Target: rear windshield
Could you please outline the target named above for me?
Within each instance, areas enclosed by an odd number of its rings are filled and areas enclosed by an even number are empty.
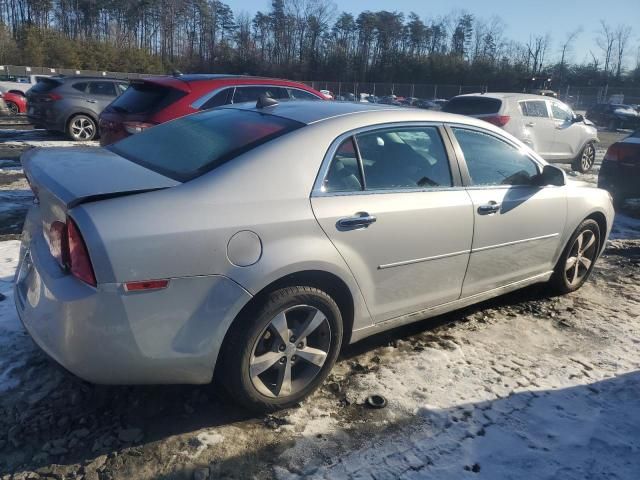
[[[34,93],[47,93],[57,87],[61,85],[61,82],[57,80],[42,77],[38,79],[37,83],[29,90]]]
[[[163,108],[176,101],[187,93],[176,89],[151,83],[146,82],[144,83],[132,83],[127,90],[110,104],[107,110],[115,111],[123,113],[150,113],[155,112]]]
[[[225,108],[210,110],[197,114],[187,116],[149,129],[143,132],[126,138],[106,148],[127,159],[173,179],[184,182],[197,177],[260,145],[303,126],[302,123],[276,116],[253,111],[230,109]]]
[[[450,100],[441,110],[445,112],[466,115],[472,115],[493,114],[498,112],[502,104],[501,100],[495,98],[475,96],[471,96],[469,97],[457,97]]]

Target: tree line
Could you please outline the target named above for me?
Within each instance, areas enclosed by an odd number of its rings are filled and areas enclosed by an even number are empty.
[[[222,72],[277,76],[298,79],[322,79],[338,81],[461,84],[484,84],[494,88],[520,88],[534,77],[552,77],[554,88],[564,84],[596,85],[611,84],[640,85],[640,49],[632,43],[632,28],[625,25],[614,26],[601,21],[596,37],[597,51],[591,51],[589,59],[579,64],[572,60],[573,47],[586,33],[578,29],[567,32],[554,32],[555,44],[551,35],[532,34],[528,42],[517,42],[505,36],[505,24],[499,17],[479,18],[463,11],[453,11],[446,16],[423,18],[414,12],[406,13],[394,11],[363,11],[357,15],[339,11],[334,3],[324,0],[272,0],[267,9],[254,15],[233,11],[227,3],[217,0],[0,0],[0,64],[11,64],[150,73],[165,73],[175,69],[192,72]]]

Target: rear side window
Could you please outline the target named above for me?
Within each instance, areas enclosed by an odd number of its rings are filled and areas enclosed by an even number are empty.
[[[218,93],[211,98],[200,107],[201,110],[205,110],[211,108],[222,106],[230,103],[234,88],[228,88]]]
[[[290,97],[284,88],[279,87],[263,86],[258,87],[236,87],[233,99],[233,103],[256,102],[261,95],[265,95],[268,97],[276,99],[285,99]]]
[[[112,96],[116,96],[115,86],[112,82],[104,81],[98,81],[96,82],[89,82],[89,86],[88,91],[89,94],[97,95]]]
[[[499,99],[487,97],[473,96],[465,97],[455,97],[448,102],[441,110],[445,112],[466,115],[474,115],[493,114],[498,113],[502,105],[502,101]]]
[[[128,137],[106,148],[129,160],[166,176],[183,182],[197,177],[260,145],[303,126],[303,124],[289,119],[257,112],[225,108],[211,110],[179,119],[153,127],[139,134]]]
[[[524,116],[531,117],[541,117],[548,118],[548,114],[546,102],[538,100],[534,100],[532,101],[525,101],[519,102],[520,108]]]
[[[134,114],[143,113],[152,113],[160,110],[182,98],[186,93],[172,88],[147,82],[142,83],[132,83],[126,91],[111,103],[108,109],[124,113],[130,113]]]
[[[362,190],[362,182],[359,164],[352,136],[341,144],[337,150],[323,184],[323,191],[328,192],[350,192]]]
[[[72,86],[74,89],[82,92],[86,92],[87,84],[86,82],[81,82],[77,83],[74,83]]]
[[[57,80],[45,78],[41,78],[31,89],[31,92],[36,93],[47,93],[61,85],[61,83]]]
[[[462,150],[469,173],[473,185],[531,185],[531,179],[539,173],[536,164],[525,154],[494,136],[477,131],[453,127],[453,131]]]
[[[320,100],[320,98],[313,94],[309,92],[303,90],[291,88],[292,89],[288,89],[289,94],[292,99],[305,100]]]

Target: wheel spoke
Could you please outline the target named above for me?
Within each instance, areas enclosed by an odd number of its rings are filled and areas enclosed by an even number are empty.
[[[279,335],[281,339],[285,344],[289,342],[290,332],[288,326],[285,312],[281,312],[271,321],[271,325],[272,325]]]
[[[589,259],[585,257],[580,257],[580,263],[588,270],[590,267],[592,263],[593,262]]]
[[[595,240],[595,236],[592,232],[591,235],[585,246],[582,249],[580,253],[582,254],[587,250],[594,244]]]
[[[578,236],[577,241],[577,251],[578,253],[582,252],[582,248],[583,238],[585,234],[585,232],[583,232]]]
[[[264,354],[259,356],[252,359],[250,363],[250,377],[256,377],[264,372],[270,368],[277,363],[282,356],[281,352],[268,352]]]
[[[568,258],[566,264],[566,269],[564,270],[568,271],[573,267],[574,267],[577,261],[577,257],[575,256]]]
[[[571,284],[575,284],[578,280],[579,267],[579,263],[577,261],[574,268],[573,278],[571,282]]]
[[[278,383],[276,387],[276,395],[287,395],[291,394],[292,389],[291,370],[291,362],[287,361],[283,368],[278,380]]]
[[[327,356],[327,353],[319,349],[314,348],[310,347],[306,347],[298,350],[296,354],[298,357],[303,359],[319,367],[323,366]]]
[[[319,310],[314,310],[304,327],[302,328],[301,333],[297,336],[298,340],[303,340],[317,329],[326,319],[325,315]]]

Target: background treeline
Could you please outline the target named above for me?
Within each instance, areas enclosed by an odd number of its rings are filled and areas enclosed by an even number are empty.
[[[477,18],[467,13],[454,11],[444,17],[422,18],[414,12],[407,14],[394,11],[364,11],[357,15],[338,11],[336,5],[326,0],[273,0],[267,9],[252,16],[244,12],[236,12],[219,0],[0,0],[0,64],[26,65],[155,73],[163,73],[171,70],[244,73],[303,79],[323,79],[341,81],[488,85],[492,88],[521,88],[528,78],[552,75],[554,88],[564,84],[595,85],[612,84],[634,86],[640,85],[640,54],[629,26],[613,26],[601,21],[599,32],[586,34],[579,29],[544,35],[532,34],[528,43],[515,42],[504,35],[505,25],[499,17]],[[573,63],[572,46],[588,35],[595,35],[598,48],[580,63]]]

